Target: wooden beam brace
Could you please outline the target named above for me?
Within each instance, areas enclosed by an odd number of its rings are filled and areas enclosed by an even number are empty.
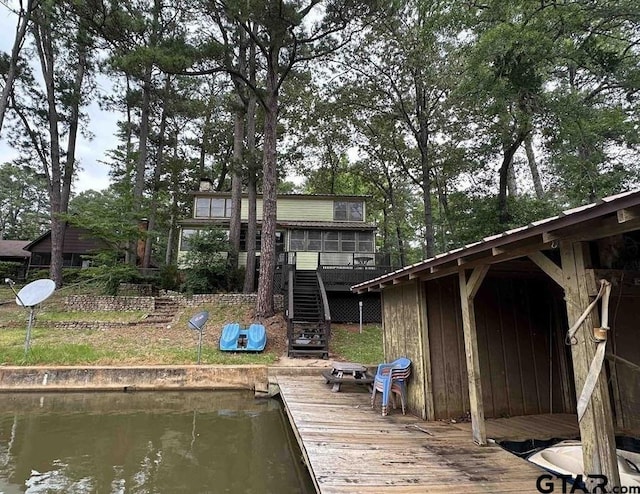
[[[487,440],[484,413],[482,388],[474,307],[473,300],[468,290],[469,284],[467,281],[465,270],[459,271],[459,284],[462,316],[465,348],[469,394],[472,424],[472,430],[473,440],[480,445],[487,445]],[[480,274],[482,270],[480,269],[474,278],[482,280]],[[473,282],[470,286],[475,286],[478,282]]]
[[[564,289],[565,285],[565,276],[562,269],[552,261],[543,253],[540,251],[529,254],[529,258],[533,262],[546,274],[555,282]]]
[[[489,269],[490,265],[482,265],[475,268],[472,273],[467,282],[467,295],[471,301],[473,300],[483,281]]]

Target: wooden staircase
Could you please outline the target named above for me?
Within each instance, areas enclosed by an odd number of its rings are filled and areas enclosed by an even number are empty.
[[[329,352],[330,320],[323,284],[316,271],[305,271],[297,270],[290,273],[287,293],[288,317],[288,356],[320,356],[327,359]]]

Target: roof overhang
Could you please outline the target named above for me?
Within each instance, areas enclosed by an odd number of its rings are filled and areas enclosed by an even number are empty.
[[[565,211],[553,217],[534,222],[529,225],[488,237],[467,246],[444,253],[377,278],[353,286],[352,291],[359,293],[382,290],[385,286],[395,285],[412,280],[426,280],[438,278],[457,273],[462,269],[471,268],[480,265],[494,264],[525,256],[531,253],[554,248],[562,241],[589,241],[640,229],[640,191],[633,191],[604,198],[597,202]]]

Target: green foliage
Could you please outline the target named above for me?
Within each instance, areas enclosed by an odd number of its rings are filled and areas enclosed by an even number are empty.
[[[185,271],[185,281],[181,289],[188,293],[214,293],[222,291],[233,291],[239,288],[243,276],[240,271],[232,271],[227,264],[227,254],[230,248],[226,232],[216,227],[202,230],[189,238],[190,250],[185,257],[185,263],[188,267]]]
[[[158,277],[158,285],[161,289],[168,290],[178,290],[180,285],[180,273],[176,265],[168,265],[160,268],[160,271]]]
[[[502,227],[499,226],[497,204],[495,198],[490,196],[477,196],[461,193],[456,193],[449,196],[450,216],[451,227],[447,234],[447,250],[449,250],[475,242],[485,237],[496,234],[509,229],[527,225],[533,221],[552,216],[558,212],[558,207],[551,202],[526,196],[509,197],[509,208],[512,213],[512,222]]]
[[[12,262],[0,261],[0,282],[4,282],[4,278],[10,278],[14,279],[17,278],[23,269],[23,264],[18,262]]]
[[[111,188],[104,191],[89,190],[80,194],[70,202],[69,213],[66,217],[70,224],[87,229],[96,237],[102,240],[109,246],[109,250],[102,254],[110,258],[123,254],[125,245],[129,242],[136,243],[142,234],[133,216],[131,204],[125,195],[121,195]]]
[[[4,239],[27,240],[33,240],[45,231],[49,217],[47,198],[47,185],[45,177],[32,167],[17,160],[17,163],[5,163],[0,166],[0,237]]]

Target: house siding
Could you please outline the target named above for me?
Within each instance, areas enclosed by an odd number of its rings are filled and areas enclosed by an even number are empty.
[[[298,251],[296,254],[296,269],[301,270],[313,270],[317,269],[318,263],[318,252],[304,252]]]
[[[294,197],[280,196],[277,200],[277,221],[319,221],[334,222],[334,202],[342,199],[340,197],[332,198]],[[248,221],[248,198],[243,197],[241,204],[241,220]],[[260,196],[256,201],[256,215],[258,220],[262,220],[263,214],[263,201]],[[366,205],[363,198],[363,218],[366,218]],[[195,196],[193,202],[193,207],[195,212],[197,198],[202,196]]]
[[[283,198],[279,198],[277,206],[277,219],[281,221],[292,220],[325,221],[333,221],[333,200],[320,200],[316,199],[308,200],[298,200]]]

